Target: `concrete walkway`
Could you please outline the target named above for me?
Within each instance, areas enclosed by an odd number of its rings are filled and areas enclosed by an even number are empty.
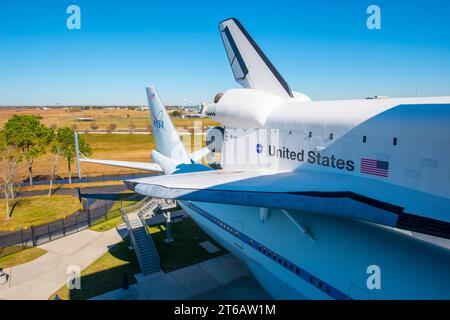
[[[191,266],[168,273],[160,272],[149,275],[145,277],[140,274],[136,276],[138,282],[132,286],[127,290],[120,289],[109,292],[93,298],[95,300],[129,300],[148,299],[152,300],[165,299],[267,299],[271,299],[270,295],[261,287],[251,274],[247,266],[230,254],[226,254]]]
[[[85,230],[63,238],[45,244],[38,247],[48,251],[46,254],[30,262],[3,270],[10,276],[8,283],[0,286],[0,299],[24,300],[47,299],[56,291],[65,284],[68,277],[67,268],[72,265],[76,265],[82,270],[86,268],[107,251],[109,247],[121,241],[123,241],[116,228],[103,233],[89,230]]]

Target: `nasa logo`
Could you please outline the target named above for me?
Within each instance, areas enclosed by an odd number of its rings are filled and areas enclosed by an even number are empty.
[[[163,114],[163,113],[161,110],[158,114],[158,115],[156,118],[153,114],[154,118],[153,123],[154,130],[161,129],[161,128],[164,129],[164,121],[162,120]]]
[[[259,155],[260,154],[263,152],[263,148],[262,144],[258,144],[260,143],[256,144],[256,151]]]

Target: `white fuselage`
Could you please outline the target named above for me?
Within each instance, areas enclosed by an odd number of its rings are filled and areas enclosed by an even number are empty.
[[[280,170],[300,170],[332,172],[378,180],[450,199],[450,97],[431,98],[377,99],[308,102],[282,102],[268,112],[264,110],[264,116],[259,121],[259,128],[252,122],[253,128],[243,128],[242,119],[238,121],[231,118],[222,118],[220,105],[216,106],[216,120],[225,122],[226,130],[222,164],[223,169],[246,169],[250,168]],[[363,174],[360,169],[361,158],[370,158],[389,162],[389,171],[387,177]],[[256,162],[240,157],[246,152],[250,158],[255,156],[255,146],[259,142],[263,147],[263,152],[256,155]],[[246,108],[244,112],[258,113],[259,104],[253,108]],[[233,126],[235,120],[241,127]],[[231,113],[237,118],[239,114]],[[238,105],[237,110],[244,108]],[[337,163],[338,158],[344,161]]]

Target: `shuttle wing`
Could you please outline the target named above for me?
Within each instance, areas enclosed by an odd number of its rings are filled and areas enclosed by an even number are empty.
[[[436,196],[370,179],[336,173],[296,171],[292,172],[268,172],[257,170],[215,170],[217,171],[198,172],[160,176],[124,181],[128,186],[139,193],[152,197],[204,202],[305,211],[361,220],[388,226],[450,238],[450,217],[446,209],[450,207],[450,199]]]

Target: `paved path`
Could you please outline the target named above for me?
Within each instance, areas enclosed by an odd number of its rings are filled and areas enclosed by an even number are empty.
[[[24,300],[33,299],[47,299],[52,294],[65,284],[68,277],[67,266],[76,265],[82,270],[88,266],[107,251],[109,247],[123,240],[115,228],[106,232],[102,233],[89,230],[85,230],[40,246],[40,248],[47,250],[48,252],[42,256],[30,262],[3,270],[10,275],[8,283],[0,286],[0,299]]]
[[[119,299],[123,300],[148,299],[152,300],[163,299],[264,299],[271,299],[270,295],[261,287],[251,274],[246,265],[230,254],[226,254],[191,266],[168,273],[160,272],[149,275],[145,277],[140,274],[136,276],[138,282],[132,286],[127,290],[120,289],[109,292],[93,298],[95,300],[114,300]]]

